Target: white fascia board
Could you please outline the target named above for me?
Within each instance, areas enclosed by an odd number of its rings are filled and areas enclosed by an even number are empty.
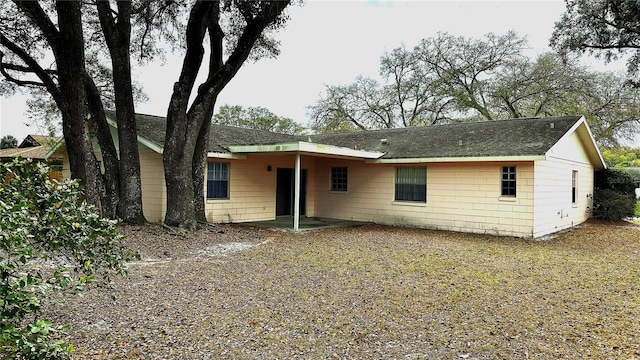
[[[137,141],[157,153],[162,154],[163,154],[163,147],[139,135],[137,135]],[[117,122],[107,116],[107,123],[115,129],[117,129]]]
[[[588,136],[586,140],[591,148],[591,152],[586,148],[587,154],[595,152],[598,160],[604,169],[608,169],[606,163],[598,147],[594,137],[586,120],[584,116],[581,116],[579,120],[553,145],[546,154],[550,157],[552,157],[551,154],[553,152],[555,145],[559,143],[572,134],[577,131],[581,126],[585,129]],[[582,138],[582,137],[578,132],[578,136]]]
[[[366,163],[402,164],[415,163],[438,163],[461,162],[509,162],[532,161],[544,160],[547,158],[543,155],[529,155],[525,156],[490,156],[480,157],[482,156],[474,157],[448,157],[426,158],[405,158],[387,159],[367,160]]]
[[[59,149],[65,144],[64,138],[63,138],[55,144],[45,155],[45,159],[49,159],[50,155],[51,156]]]
[[[247,158],[247,157],[248,156],[244,155],[229,153],[209,152],[207,154],[207,158],[211,158],[232,159],[238,159],[243,160]]]
[[[228,146],[228,149],[233,153],[267,153],[290,152],[302,152],[312,154],[339,156],[368,159],[377,159],[384,155],[385,153],[359,150],[349,148],[323,144],[304,142],[296,142],[292,143],[283,143],[268,145],[246,145]]]

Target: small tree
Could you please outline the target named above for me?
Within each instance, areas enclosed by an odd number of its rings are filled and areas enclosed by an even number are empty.
[[[18,144],[17,140],[14,136],[10,135],[4,135],[0,140],[0,149],[16,148]]]
[[[95,207],[87,203],[82,196],[82,191],[77,181],[53,182],[49,180],[47,167],[40,163],[33,163],[29,160],[20,159],[0,165],[0,357],[8,359],[65,359],[73,348],[58,338],[66,326],[54,325],[48,320],[38,318],[37,313],[42,307],[45,299],[71,291],[80,291],[95,280],[108,281],[113,274],[126,274],[124,263],[129,257],[126,253],[121,239],[116,233],[116,222],[101,218]]]
[[[624,171],[608,169],[596,172],[595,180],[593,216],[597,219],[612,221],[619,221],[625,218],[634,216],[636,203],[635,192],[636,182],[633,177]]]

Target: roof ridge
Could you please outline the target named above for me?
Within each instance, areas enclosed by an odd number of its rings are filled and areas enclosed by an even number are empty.
[[[455,122],[451,123],[404,127],[380,129],[335,132],[315,134],[310,136],[320,136],[324,135],[328,136],[332,135],[349,134],[356,134],[362,132],[366,132],[370,133],[375,132],[379,133],[386,132],[402,132],[402,131],[427,129],[437,127],[454,127],[476,125],[482,125],[492,123],[492,124],[499,123],[532,120],[541,120],[564,119],[576,121],[583,116],[580,115],[566,115],[562,116],[542,117],[524,117],[518,118],[498,119],[463,122]]]

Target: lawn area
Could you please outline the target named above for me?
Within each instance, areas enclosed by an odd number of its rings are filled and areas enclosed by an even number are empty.
[[[232,226],[219,231],[200,231],[188,238],[165,235],[159,227],[127,228],[131,247],[139,249],[144,261],[130,265],[130,278],[116,280],[111,289],[99,289],[56,305],[49,313],[58,322],[70,322],[69,339],[75,346],[75,359],[479,359],[639,358],[640,350],[640,227],[592,223],[544,241],[378,226],[368,226],[294,234]]]

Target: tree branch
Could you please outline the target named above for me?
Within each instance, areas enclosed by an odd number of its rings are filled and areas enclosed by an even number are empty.
[[[13,0],[17,7],[23,11],[36,27],[40,29],[50,47],[51,47],[54,53],[58,53],[59,49],[60,36],[58,30],[47,14],[45,12],[37,1],[25,1]]]
[[[6,37],[4,33],[0,30],[0,45],[5,46],[10,51],[21,59],[31,71],[33,73],[42,81],[42,84],[38,83],[32,84],[24,84],[28,85],[42,86],[46,88],[57,102],[61,100],[61,94],[58,87],[54,81],[48,74],[52,74],[51,70],[46,70],[42,68],[34,58],[29,55],[26,51]],[[13,79],[18,80],[9,75],[3,70],[3,75],[9,79]]]
[[[291,0],[265,2],[261,3],[261,10],[252,20],[248,21],[246,26],[237,43],[235,48],[228,58],[226,62],[217,74],[203,83],[199,89],[199,93],[193,103],[196,104],[200,95],[204,96],[208,93],[213,93],[217,94],[232,79],[249,56],[254,45],[266,27],[276,19],[289,4]]]

